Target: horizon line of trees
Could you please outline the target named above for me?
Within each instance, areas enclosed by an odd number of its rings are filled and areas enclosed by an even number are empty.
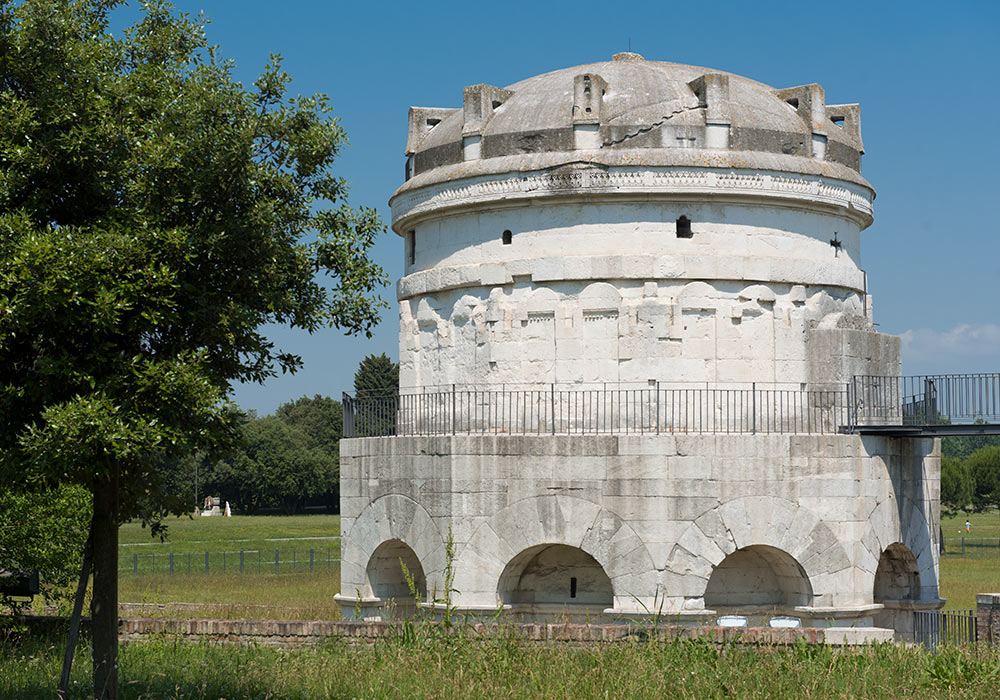
[[[943,515],[955,515],[960,512],[966,513],[981,512],[994,507],[1000,508],[1000,436],[957,436],[942,438],[940,498]]]
[[[290,514],[301,512],[307,508],[324,508],[339,513],[339,442],[343,435],[343,409],[340,401],[317,393],[284,403],[271,414],[260,416],[253,410],[244,413],[245,419],[239,427],[238,445],[231,454],[219,460],[208,462],[197,457],[180,466],[171,480],[174,489],[186,494],[193,504],[209,495],[222,497],[238,513],[275,512]],[[354,389],[357,394],[395,390],[398,386],[399,365],[383,353],[379,355],[369,354],[360,363],[354,377]],[[198,498],[194,494],[196,479]]]

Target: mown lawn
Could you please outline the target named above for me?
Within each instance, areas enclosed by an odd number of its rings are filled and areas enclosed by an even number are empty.
[[[318,647],[288,650],[249,646],[176,643],[169,639],[123,645],[120,665],[122,700],[139,699],[392,698],[519,699],[554,698],[588,699],[593,698],[869,698],[995,698],[1000,676],[1000,648],[945,648],[933,654],[918,648],[887,644],[855,650],[805,645],[782,648],[760,648],[738,645],[719,647],[698,640],[673,643],[641,642],[579,647],[538,645],[510,639],[482,640],[437,640],[417,639],[356,646],[334,640]],[[0,697],[10,700],[30,700],[52,696],[54,680],[58,677],[60,649],[57,644],[31,642],[20,645],[0,645]],[[90,663],[85,644],[75,665],[70,699],[87,698]]]
[[[339,550],[340,515],[301,515],[297,516],[260,516],[202,517],[195,518],[184,516],[167,519],[167,539],[163,542],[151,536],[150,531],[137,522],[124,524],[120,529],[119,542],[122,555],[130,557],[132,553],[164,555],[169,552],[182,553],[201,553],[205,552],[273,550],[277,547],[295,546],[300,549],[332,547]]]
[[[975,594],[1000,592],[1000,512],[993,510],[988,512],[950,517],[942,517],[941,527],[945,539],[946,551],[941,557],[940,578],[940,596],[947,599],[946,609],[962,609],[975,607]],[[965,531],[966,518],[971,522],[971,532],[966,536]],[[963,555],[962,544],[963,536],[966,544]]]
[[[181,603],[185,605],[168,605],[161,609],[144,605],[141,616],[170,617],[206,617],[240,619],[313,619],[334,620],[340,618],[340,611],[333,598],[339,590],[340,578],[339,566],[335,563],[333,569],[276,575],[267,573],[245,573],[173,575],[120,575],[118,600],[129,603],[160,604]],[[137,611],[127,614],[139,616]]]

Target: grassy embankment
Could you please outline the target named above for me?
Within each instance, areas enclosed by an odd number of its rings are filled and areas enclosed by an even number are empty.
[[[995,698],[1000,672],[1000,648],[942,648],[936,655],[918,648],[887,644],[858,650],[799,645],[788,648],[761,648],[737,645],[718,647],[703,641],[672,643],[639,642],[580,647],[541,645],[510,640],[419,640],[381,642],[369,648],[334,641],[312,648],[284,650],[252,646],[175,643],[169,640],[129,644],[122,647],[120,672],[122,700],[162,698],[208,699],[229,698],[459,698],[463,699],[596,698],[908,698]],[[0,698],[24,700],[50,696],[59,668],[59,644],[28,642],[18,646],[0,644]],[[70,698],[86,698],[90,662],[85,646],[76,661]]]

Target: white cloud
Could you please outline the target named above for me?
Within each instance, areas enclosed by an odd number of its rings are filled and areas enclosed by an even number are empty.
[[[987,372],[1000,372],[1000,325],[989,323],[976,324],[959,324],[948,330],[923,329],[910,329],[900,334],[902,345],[903,368],[905,374]]]

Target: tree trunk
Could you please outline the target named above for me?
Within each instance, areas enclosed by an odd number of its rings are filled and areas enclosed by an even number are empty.
[[[91,605],[93,656],[94,697],[100,700],[117,700],[118,620],[118,567],[117,470],[113,469],[112,475],[105,479],[95,482],[93,496],[94,509],[93,528],[93,555],[94,579]]]
[[[61,676],[56,698],[60,700],[65,699],[68,688],[69,679],[81,621],[83,601],[89,579],[92,559],[92,544],[94,537],[93,517],[90,530],[85,546],[81,572],[75,597]]]

